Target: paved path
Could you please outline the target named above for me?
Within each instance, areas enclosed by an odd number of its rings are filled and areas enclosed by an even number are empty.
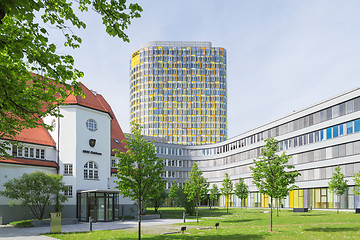
[[[50,237],[39,235],[50,232],[50,227],[40,227],[18,228],[7,225],[0,225],[0,239],[3,240],[44,240],[55,239]],[[93,223],[93,230],[109,230],[129,228],[137,227],[138,223],[135,219],[130,221],[123,221],[105,222],[101,222]],[[178,223],[182,223],[182,219],[153,219],[151,220],[142,220],[142,226],[147,227],[145,226],[165,225]],[[89,231],[89,223],[79,222],[81,223],[69,225],[62,225],[62,232],[80,232]],[[189,221],[195,221],[193,220],[186,220]]]

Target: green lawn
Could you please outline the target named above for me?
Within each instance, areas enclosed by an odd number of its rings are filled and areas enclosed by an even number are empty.
[[[294,213],[289,210],[282,210],[279,217],[276,216],[276,211],[274,211],[273,232],[270,232],[269,226],[270,220],[270,213],[261,213],[269,209],[229,209],[229,214],[226,214],[226,209],[215,209],[201,208],[200,213],[201,220],[198,225],[196,222],[180,224],[171,228],[179,230],[181,226],[187,226],[187,231],[183,234],[160,235],[167,229],[162,226],[158,227],[144,228],[142,239],[154,240],[157,239],[195,239],[204,240],[219,239],[223,240],[242,239],[304,239],[308,240],[313,239],[360,239],[360,215],[353,212],[341,212],[337,215],[336,212],[314,211],[307,213]],[[61,239],[79,239],[83,240],[90,239],[137,239],[137,229],[127,229],[123,230],[103,231],[96,231],[89,233],[57,234],[49,236]],[[161,208],[163,218],[182,218],[183,209],[179,208]],[[216,230],[214,226],[216,222],[220,223],[220,227]],[[199,229],[197,228],[212,227],[212,229]]]

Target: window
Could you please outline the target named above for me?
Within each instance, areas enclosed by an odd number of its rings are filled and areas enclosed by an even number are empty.
[[[30,148],[26,147],[24,149],[24,157],[29,157],[29,149]]]
[[[88,119],[86,122],[86,126],[88,130],[92,131],[96,131],[97,129],[97,125],[96,121],[92,119]]]
[[[28,147],[23,147],[14,145],[12,148],[12,155],[15,157],[17,157],[34,158],[39,159],[45,159],[45,149],[34,148]]]
[[[354,128],[354,132],[359,132],[360,130],[360,119],[358,119],[354,121],[354,126],[355,124]]]
[[[339,126],[334,126],[333,129],[333,136],[334,138],[338,137],[339,134],[338,133]]]
[[[22,153],[23,147],[18,147],[17,150],[17,156],[21,157],[23,154]]]
[[[354,110],[354,102],[355,101],[351,100],[347,102],[346,103],[346,114],[352,113]]]
[[[326,139],[331,139],[332,137],[332,128],[330,127],[331,128],[327,128],[326,131]]]
[[[98,165],[93,161],[88,161],[84,166],[84,179],[98,179]]]
[[[72,185],[65,185],[65,189],[64,194],[66,197],[72,197],[73,195]]]
[[[116,168],[116,160],[115,159],[111,159],[111,167]]]
[[[71,164],[64,164],[64,175],[73,175],[73,165]]]
[[[353,122],[349,122],[346,124],[347,128],[347,134],[349,134],[353,133]]]

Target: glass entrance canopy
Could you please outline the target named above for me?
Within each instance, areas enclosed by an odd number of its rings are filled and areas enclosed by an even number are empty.
[[[81,221],[89,221],[89,217],[95,221],[110,221],[119,220],[119,192],[121,192],[117,190],[97,189],[92,190],[77,191],[77,218]]]

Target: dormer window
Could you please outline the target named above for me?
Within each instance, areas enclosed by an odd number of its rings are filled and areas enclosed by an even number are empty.
[[[95,120],[93,119],[88,119],[86,122],[86,126],[89,131],[96,131],[97,129],[97,124]]]
[[[12,148],[12,156],[17,157],[29,158],[36,159],[45,159],[45,149],[29,147],[25,146],[19,146],[13,145]]]
[[[115,143],[119,144],[119,140],[118,139],[114,139]]]

